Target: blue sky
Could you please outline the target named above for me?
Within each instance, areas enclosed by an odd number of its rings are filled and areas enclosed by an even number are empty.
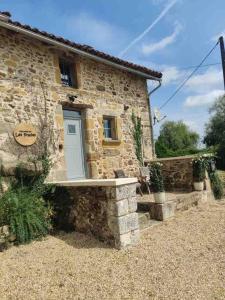
[[[225,0],[208,1],[204,0],[113,0],[74,0],[0,0],[0,11],[6,10],[12,13],[13,19],[65,37],[80,43],[88,44],[96,48],[117,56],[123,53],[122,58],[164,72],[163,85],[151,98],[152,107],[159,107],[173,92],[192,70],[185,67],[197,65],[216,42],[216,38],[221,34],[225,35]],[[162,111],[162,116],[167,114],[167,120],[182,120],[193,129],[199,132],[202,137],[204,133],[204,125],[209,117],[208,110],[215,98],[223,93],[223,83],[221,65],[201,68],[182,90]],[[220,55],[219,46],[205,64],[220,63]],[[141,35],[156,19],[163,11],[166,12],[154,27],[145,34]],[[129,44],[138,37],[140,38],[123,54]],[[155,135],[157,136],[159,129],[159,125],[155,125]],[[150,82],[148,87],[152,88],[154,84]]]

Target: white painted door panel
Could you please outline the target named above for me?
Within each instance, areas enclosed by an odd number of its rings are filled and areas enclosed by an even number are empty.
[[[65,118],[64,121],[64,135],[65,139],[64,144],[65,157],[67,170],[67,175],[68,179],[74,179],[85,178],[84,158],[83,147],[82,136],[81,119],[73,119]]]

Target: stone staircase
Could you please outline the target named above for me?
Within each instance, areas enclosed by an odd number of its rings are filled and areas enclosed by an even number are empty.
[[[151,204],[152,203],[146,202],[137,202],[137,210],[139,223],[139,227],[140,231],[144,230],[155,225],[159,224],[161,222],[156,220],[155,220],[151,218],[150,210]]]
[[[143,230],[157,224],[159,224],[163,221],[169,218],[174,217],[177,212],[181,212],[189,209],[195,206],[202,205],[206,205],[206,203],[213,200],[213,198],[211,190],[205,190],[201,192],[182,192],[166,193],[166,197],[167,201],[162,204],[155,203],[154,199],[152,194],[148,195],[144,195],[143,197],[138,197],[137,202],[137,209],[139,224],[139,229]]]
[[[148,228],[158,224],[160,223],[160,221],[154,220],[150,218],[150,214],[147,212],[138,212],[139,228],[140,232],[141,231]]]

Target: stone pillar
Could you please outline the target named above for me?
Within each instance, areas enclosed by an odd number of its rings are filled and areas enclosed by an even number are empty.
[[[107,188],[108,208],[108,225],[114,237],[115,247],[119,249],[136,244],[139,240],[139,228],[138,215],[136,212],[137,208],[136,191],[136,184],[132,183],[133,184],[129,184]]]

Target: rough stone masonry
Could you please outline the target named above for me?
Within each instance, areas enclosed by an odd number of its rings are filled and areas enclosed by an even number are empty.
[[[12,135],[13,130],[18,123],[25,122],[38,126],[40,121],[40,117],[47,113],[48,121],[53,130],[54,140],[54,151],[52,151],[53,166],[51,174],[51,180],[66,180],[66,170],[64,152],[64,135],[63,110],[70,105],[73,109],[77,107],[82,111],[82,117],[84,136],[85,164],[87,172],[87,178],[114,178],[114,169],[123,169],[127,176],[134,176],[138,173],[139,165],[135,153],[135,146],[132,133],[133,127],[131,119],[132,111],[142,119],[143,131],[143,151],[144,159],[151,159],[153,155],[152,144],[152,125],[149,117],[150,113],[148,103],[147,80],[143,77],[85,57],[47,44],[35,39],[14,31],[0,27],[0,155],[1,163],[7,171],[18,163],[18,156],[7,143],[8,135]],[[73,62],[76,74],[77,82],[77,88],[62,86],[59,62],[61,57]],[[103,115],[111,116],[115,118],[117,137],[113,142],[105,140],[103,134]],[[76,100],[72,105],[69,100],[71,96]]]
[[[136,244],[139,239],[139,228],[138,215],[136,212],[137,208],[136,189],[136,184],[134,183],[121,184],[123,185],[101,187],[97,186],[89,187],[67,187],[72,201],[70,216],[68,219],[74,227],[76,231],[94,235],[99,239],[112,245],[119,249]]]

